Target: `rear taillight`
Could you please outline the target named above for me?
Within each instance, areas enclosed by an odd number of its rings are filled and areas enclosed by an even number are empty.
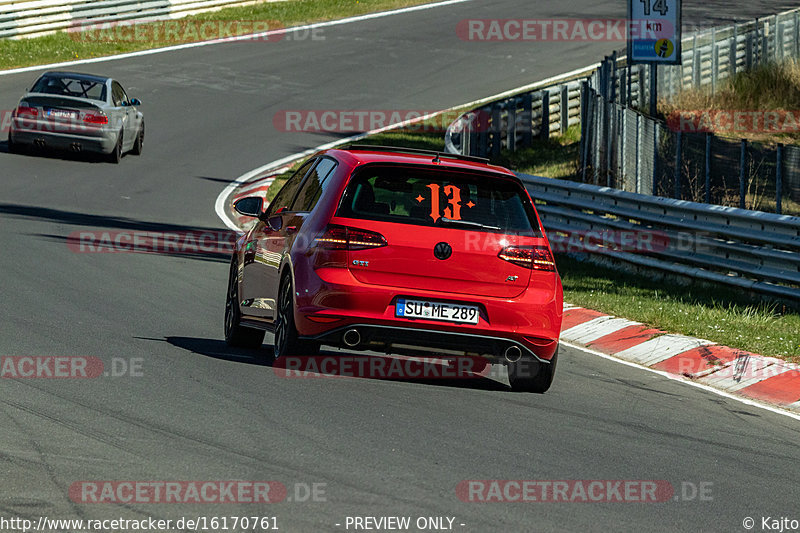
[[[15,111],[14,116],[19,117],[23,117],[34,118],[38,117],[38,110],[32,107],[20,105]]]
[[[100,125],[108,124],[108,119],[107,115],[101,113],[99,114],[93,114],[89,113],[91,114],[86,114],[83,118],[84,123]]]
[[[385,237],[379,233],[366,230],[358,229],[337,225],[329,225],[323,235],[316,239],[315,244],[321,248],[333,250],[359,250],[376,248],[386,246],[388,243]]]
[[[541,246],[511,246],[502,249],[498,255],[499,258],[520,266],[534,270],[549,271],[555,271],[555,264],[550,251],[547,247]]]

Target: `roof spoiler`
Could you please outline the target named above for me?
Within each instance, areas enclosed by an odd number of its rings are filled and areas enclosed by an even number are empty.
[[[371,145],[354,144],[347,146],[341,147],[342,150],[370,151],[389,152],[416,154],[433,156],[434,161],[438,161],[442,158],[462,160],[478,163],[487,164],[490,162],[487,158],[442,152],[421,149],[393,146]]]

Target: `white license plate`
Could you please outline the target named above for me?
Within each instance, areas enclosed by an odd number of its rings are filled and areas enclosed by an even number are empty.
[[[397,317],[404,318],[414,318],[462,323],[477,324],[479,320],[479,311],[478,306],[424,301],[418,300],[401,298],[397,300],[395,309]]]
[[[47,116],[50,118],[63,119],[72,120],[77,118],[77,113],[73,111],[58,110],[51,109],[47,111]]]

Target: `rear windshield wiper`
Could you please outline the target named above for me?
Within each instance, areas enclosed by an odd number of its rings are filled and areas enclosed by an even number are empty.
[[[446,217],[440,217],[440,222],[447,224],[460,225],[472,227],[480,229],[493,230],[499,230],[502,228],[495,226],[491,226],[475,222],[460,220],[451,219]]]

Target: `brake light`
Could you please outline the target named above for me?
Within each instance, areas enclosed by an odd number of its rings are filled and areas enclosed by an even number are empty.
[[[107,115],[101,113],[99,114],[90,114],[85,115],[83,119],[85,123],[101,125],[108,124],[108,119]]]
[[[323,235],[317,238],[315,242],[318,247],[333,250],[359,250],[376,248],[389,245],[386,238],[379,233],[375,232],[336,225],[329,225]]]
[[[549,271],[555,271],[555,264],[550,251],[547,247],[541,246],[511,246],[502,249],[498,255],[499,258],[520,266],[534,270]]]
[[[34,118],[38,117],[38,110],[32,107],[21,105],[15,110],[14,116],[19,117],[30,117]]]

